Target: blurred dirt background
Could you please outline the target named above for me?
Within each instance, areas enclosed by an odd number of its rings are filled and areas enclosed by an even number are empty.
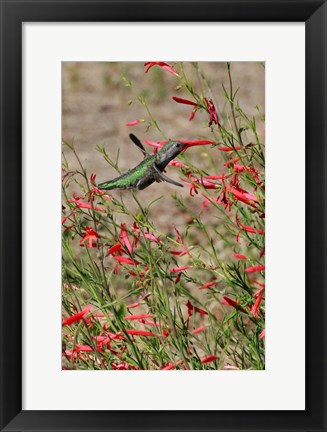
[[[119,165],[122,173],[137,165],[143,158],[141,153],[128,137],[132,131],[140,140],[163,141],[164,137],[153,127],[148,128],[147,122],[131,127],[125,125],[129,122],[138,119],[149,119],[145,108],[137,99],[140,95],[145,98],[152,115],[168,138],[178,140],[213,139],[208,123],[208,115],[199,111],[193,121],[188,121],[192,106],[178,104],[172,100],[172,95],[191,99],[189,94],[183,89],[178,89],[179,78],[155,65],[146,75],[144,65],[140,62],[111,63],[107,62],[62,62],[62,138],[69,142],[74,142],[81,160],[86,167],[89,173],[95,173],[97,183],[117,177],[118,173],[106,163],[102,156],[96,149],[96,145],[105,146],[108,155],[114,159],[119,148],[120,154]],[[263,63],[249,62],[233,62],[231,68],[234,91],[239,87],[237,99],[244,112],[250,117],[256,117],[259,136],[263,141],[264,130],[256,106],[260,107],[260,112],[264,115],[265,97],[265,71]],[[158,196],[164,197],[153,206],[151,215],[159,229],[164,229],[168,221],[177,225],[188,223],[188,214],[175,205],[170,197],[173,192],[181,194],[186,204],[194,208],[201,203],[201,196],[189,197],[189,188],[182,189],[166,183],[155,183],[145,190],[138,192],[138,198],[142,204],[147,204]],[[198,72],[193,64],[184,64],[185,72],[197,91],[213,98],[221,121],[228,121],[229,106],[224,98],[222,84],[229,92],[229,84],[226,63],[198,63]],[[221,152],[207,146],[189,149],[188,156],[202,168],[208,166],[208,152],[217,163],[216,171],[212,172],[211,163],[210,175],[225,172]],[[168,167],[167,175],[179,182],[179,171],[174,167]],[[204,87],[199,78],[202,72],[210,84],[212,93]],[[72,169],[76,167],[76,162],[67,149],[64,149]],[[110,191],[110,195],[124,193],[128,199],[129,192]],[[145,145],[149,152],[154,151],[150,146]],[[253,138],[249,135],[248,142]]]

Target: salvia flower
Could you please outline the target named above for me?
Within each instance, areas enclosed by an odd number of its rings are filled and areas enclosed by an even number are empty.
[[[190,122],[195,116],[197,110],[199,106],[197,103],[189,100],[174,96],[171,98],[176,102],[182,104],[190,105],[194,107],[189,117]]]
[[[193,312],[197,312],[203,315],[208,315],[208,312],[204,311],[204,310],[197,307],[193,305],[192,304],[189,299],[188,302],[186,304],[188,311],[188,315],[190,318],[193,314]]]
[[[209,282],[197,288],[200,289],[206,289],[211,287],[217,284],[217,281],[216,280]]]
[[[137,320],[149,318],[153,318],[155,316],[152,314],[139,314],[137,315],[128,315],[123,318],[126,320]]]
[[[193,330],[191,333],[193,335],[200,333],[204,331],[205,331],[206,328],[207,327],[203,325]]]
[[[220,128],[220,124],[217,112],[213,102],[212,99],[210,99],[204,98],[209,114],[210,118],[209,122],[209,126],[210,128],[212,124],[217,124]]]
[[[157,336],[157,335],[151,332],[142,330],[127,329],[126,332],[127,334],[137,336],[146,336],[144,337],[151,336]]]
[[[67,202],[75,204],[77,208],[83,209],[87,209],[94,210],[100,212],[105,212],[105,210],[99,207],[95,206],[94,206],[90,203],[88,203],[81,201],[80,197],[77,197],[75,196],[71,199],[67,200]]]
[[[86,232],[80,242],[81,247],[87,240],[87,247],[90,248],[96,247],[98,238],[100,237],[98,235],[91,227],[87,226],[86,227]]]
[[[181,267],[177,267],[169,269],[169,272],[172,273],[177,273],[185,270],[191,268],[191,266],[183,266]]]
[[[137,125],[141,123],[143,123],[146,121],[143,119],[137,119],[133,121],[131,121],[125,124],[127,126],[133,126]]]
[[[116,256],[113,257],[119,264],[126,263],[124,264],[137,265],[141,263],[128,257]]]
[[[248,273],[252,273],[261,271],[265,270],[265,266],[263,265],[255,265],[257,266],[253,266],[245,268],[245,271]]]
[[[127,225],[122,223],[121,226],[121,232],[119,237],[122,242],[124,243],[129,253],[132,254],[133,252],[132,244],[131,243],[129,238],[127,234],[126,226]]]
[[[263,297],[263,293],[261,292],[258,296],[252,308],[251,309],[251,314],[256,318],[260,317],[259,316],[259,308]]]
[[[176,365],[176,364],[171,363],[167,363],[161,370],[170,370],[175,369]]]
[[[201,364],[204,364],[215,361],[219,358],[218,357],[214,355],[210,355],[206,357],[201,360]]]
[[[179,74],[168,64],[164,62],[147,62],[143,64],[145,65],[143,66],[148,66],[144,73],[147,73],[152,67],[157,66],[158,66],[171,73],[177,76],[179,76]]]
[[[238,304],[238,302],[232,299],[227,296],[223,296],[224,300],[224,301],[221,302],[221,304],[231,306],[238,310],[242,312],[246,312],[244,308]]]
[[[70,325],[75,322],[83,320],[84,315],[85,315],[91,310],[92,306],[93,305],[88,305],[87,307],[80,312],[77,313],[67,318],[64,318],[62,321],[62,326],[69,325]]]
[[[232,256],[237,259],[243,260],[247,260],[247,257],[241,254],[233,253]]]
[[[229,152],[238,151],[242,149],[242,147],[240,146],[236,146],[235,148],[231,147],[226,147],[220,146],[222,147],[218,147],[218,150],[225,152]]]

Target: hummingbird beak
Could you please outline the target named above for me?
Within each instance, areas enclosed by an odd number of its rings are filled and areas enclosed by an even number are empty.
[[[195,146],[210,145],[216,144],[216,142],[215,141],[203,140],[198,140],[194,141],[179,141],[184,144],[183,150],[184,152],[187,148]]]

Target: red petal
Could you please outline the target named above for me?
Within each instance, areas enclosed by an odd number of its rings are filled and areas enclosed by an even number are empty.
[[[127,306],[127,309],[130,309],[135,308],[141,305],[143,303],[138,302],[136,303],[134,303]]]
[[[181,267],[172,268],[168,271],[171,273],[175,273],[186,270],[187,269],[191,268],[191,266],[185,266]]]
[[[234,148],[230,147],[219,147],[218,150],[226,152],[231,152],[237,150],[241,150],[242,148],[243,147],[239,146]]]
[[[131,121],[125,124],[127,126],[134,126],[140,123],[142,123],[146,121],[143,119],[136,119],[138,120]]]
[[[119,262],[120,263],[124,263],[134,265],[141,264],[138,261],[134,260],[134,261],[130,258],[126,257],[114,256],[113,258]]]
[[[116,252],[121,250],[122,247],[120,243],[117,243],[111,247],[108,251],[108,254],[112,254],[111,255]]]
[[[164,62],[148,62],[144,63],[144,66],[148,66],[148,67],[145,72],[146,74],[152,67],[157,65],[157,66],[161,67],[171,73],[177,76],[179,76],[177,72],[168,64]]]
[[[201,360],[201,364],[209,363],[210,362],[214,361],[218,359],[218,357],[214,355],[210,355],[206,357]]]
[[[157,336],[157,335],[153,333],[148,331],[138,330],[131,329],[127,329],[126,332],[126,333],[130,335],[141,336]]]
[[[139,314],[137,315],[128,315],[123,318],[126,320],[135,320],[148,318],[152,318],[155,316],[152,314]]]
[[[91,310],[92,306],[93,305],[88,305],[87,307],[80,312],[67,318],[63,319],[62,323],[63,327],[65,325],[69,325],[77,321],[81,320],[84,316],[86,314]]]
[[[175,102],[188,105],[197,106],[198,106],[198,104],[192,101],[178,97],[174,96],[172,98]]]
[[[261,339],[265,337],[266,330],[264,328],[261,333],[259,335],[259,339]]]
[[[245,268],[245,271],[249,273],[252,273],[261,271],[265,270],[265,266],[263,265],[255,265],[257,266],[253,266]]]
[[[206,326],[202,325],[204,326],[201,326],[193,330],[191,333],[191,334],[195,335],[193,334],[197,334],[205,330],[206,328]]]
[[[235,253],[231,255],[234,256],[232,257],[243,260],[247,260],[247,257],[241,254],[237,254]]]
[[[168,142],[166,141],[156,142],[150,141],[145,139],[144,142],[149,145],[156,148],[160,148]]]
[[[171,370],[175,368],[176,366],[176,364],[168,363],[166,366],[161,369],[162,370]]]
[[[212,281],[205,284],[197,288],[200,289],[204,289],[209,288],[214,285],[218,283],[217,282],[216,280],[214,281]]]

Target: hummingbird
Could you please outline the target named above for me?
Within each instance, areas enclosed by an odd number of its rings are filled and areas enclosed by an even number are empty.
[[[134,134],[130,134],[129,137],[132,141],[141,151],[144,157],[143,161],[133,168],[116,178],[102,183],[98,185],[99,189],[107,190],[118,189],[130,189],[143,190],[155,182],[161,182],[163,181],[183,188],[183,184],[177,182],[171,179],[164,174],[163,171],[170,161],[176,157],[189,146],[177,141],[168,141],[156,154],[149,154],[140,141]]]

